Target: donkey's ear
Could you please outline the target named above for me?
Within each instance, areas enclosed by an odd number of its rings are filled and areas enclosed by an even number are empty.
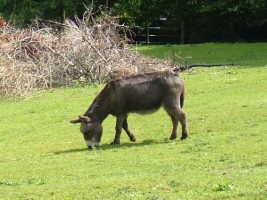
[[[77,118],[79,119],[76,119],[70,120],[70,123],[74,123],[74,124],[83,122],[80,120],[82,119]]]
[[[86,122],[87,123],[91,122],[91,120],[88,116],[80,115],[79,116],[79,120],[80,118],[81,122]]]

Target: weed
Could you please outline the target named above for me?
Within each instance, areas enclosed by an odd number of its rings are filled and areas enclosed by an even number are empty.
[[[0,181],[0,185],[5,186],[14,186],[29,185],[44,185],[45,183],[46,182],[42,179],[36,178],[29,178],[31,179],[21,180],[2,180]]]
[[[180,182],[176,180],[172,180],[169,184],[170,186],[174,188],[178,187],[181,183]]]
[[[227,74],[234,75],[238,74],[238,68],[236,67],[229,67],[225,68],[225,69],[224,73]]]
[[[131,191],[131,187],[129,186],[124,186],[118,189],[117,190],[118,193],[127,193]]]
[[[228,191],[236,189],[234,188],[236,187],[232,184],[226,183],[219,183],[221,184],[216,184],[214,188],[215,191],[220,191],[218,192],[224,191]]]

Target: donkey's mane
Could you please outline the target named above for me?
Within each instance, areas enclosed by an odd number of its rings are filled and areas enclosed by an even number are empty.
[[[92,117],[93,115],[93,113],[102,113],[97,111],[104,109],[100,107],[106,104],[105,103],[105,102],[110,94],[110,90],[114,89],[108,84],[107,84],[96,97],[87,111],[86,110],[85,116]],[[101,116],[100,116],[101,118],[103,117]]]

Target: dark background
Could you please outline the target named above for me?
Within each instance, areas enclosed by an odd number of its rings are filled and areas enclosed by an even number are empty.
[[[14,24],[19,27],[23,27],[33,23],[36,18],[44,20],[53,20],[62,22],[67,18],[74,19],[74,15],[82,18],[86,6],[92,8],[96,15],[99,15],[105,11],[119,19],[121,23],[129,25],[136,34],[135,39],[141,41],[147,41],[148,27],[150,27],[149,34],[152,35],[148,40],[152,43],[191,43],[214,42],[267,42],[267,0],[191,0],[187,1],[183,0],[101,0],[92,2],[92,0],[0,0],[0,16],[10,24]],[[167,20],[159,20],[164,17]]]

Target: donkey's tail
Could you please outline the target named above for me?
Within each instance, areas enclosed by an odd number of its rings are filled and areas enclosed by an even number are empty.
[[[180,107],[183,108],[184,104],[185,95],[185,91],[183,87],[183,90],[180,96]]]

